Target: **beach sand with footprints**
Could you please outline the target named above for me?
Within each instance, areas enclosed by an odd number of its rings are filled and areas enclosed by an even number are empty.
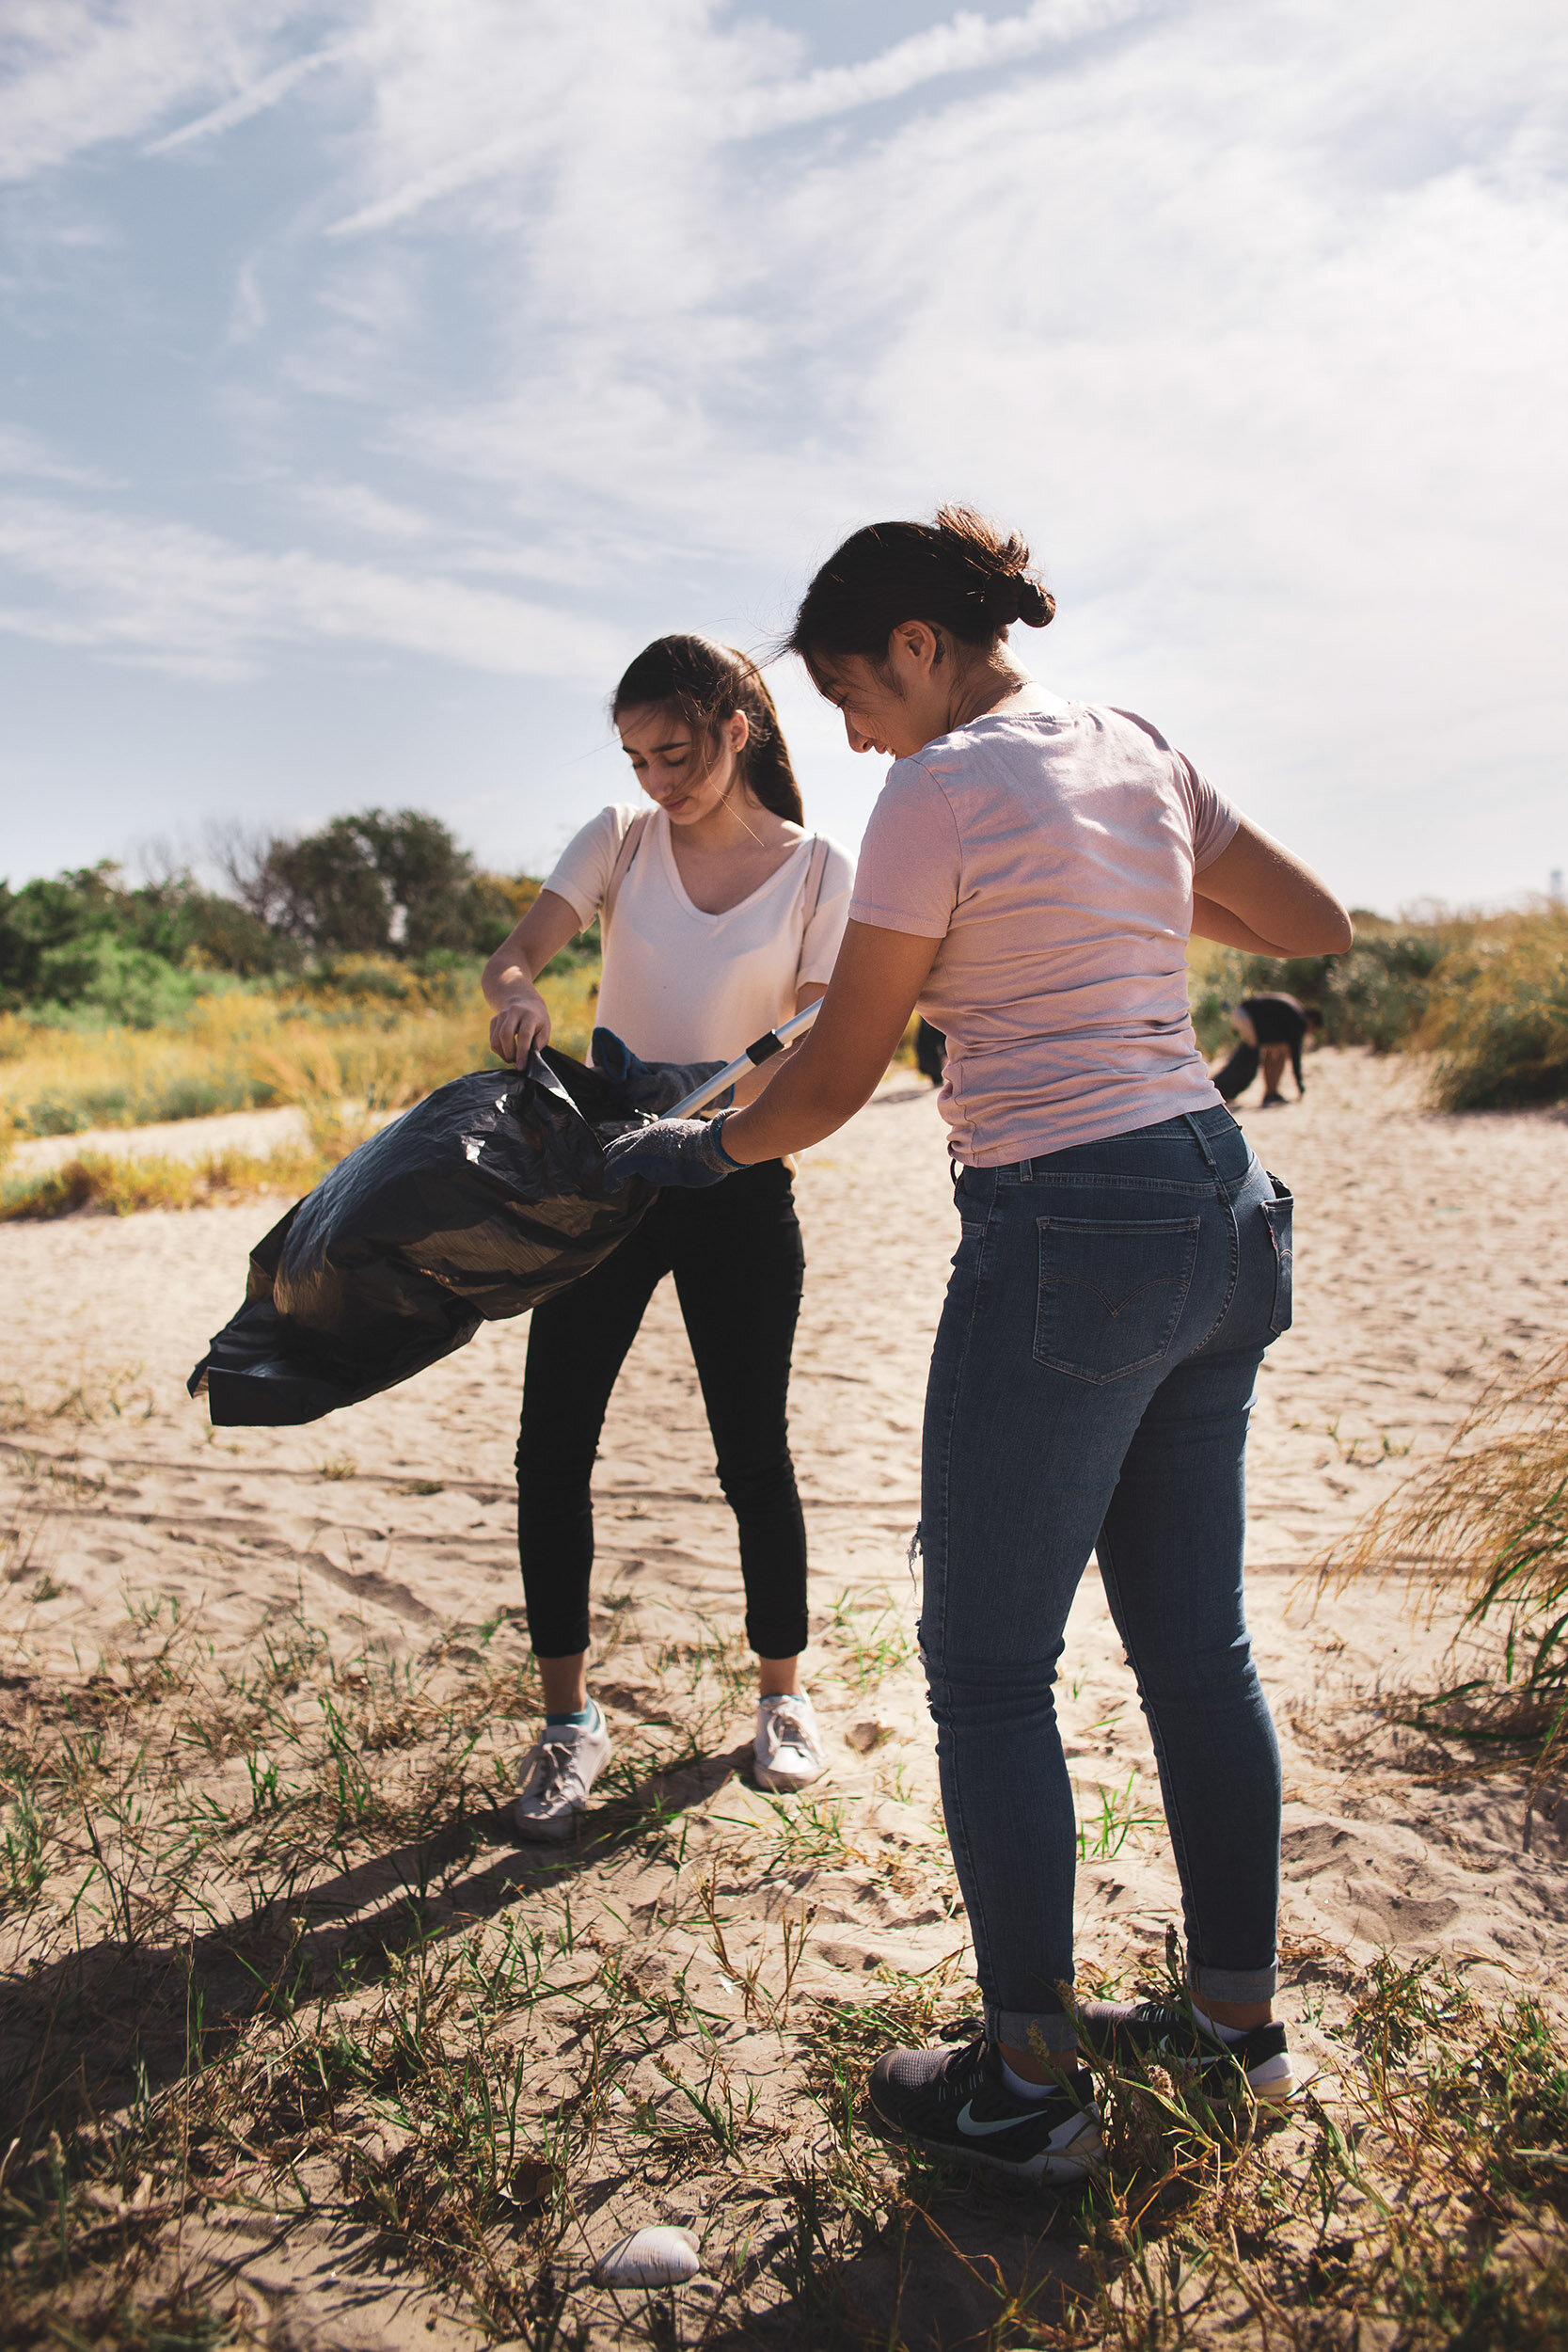
[[[610,2342],[854,2342],[982,2340],[1006,2295],[1037,2291],[1041,2325],[1117,2288],[1117,2255],[1039,2197],[1001,2199],[904,2168],[855,2122],[854,2102],[879,2035],[962,2016],[971,1985],[914,1645],[919,1424],[927,1361],[957,1227],[933,1096],[899,1073],[847,1129],[803,1157],[799,1190],[809,1267],[791,1409],[815,1575],[810,1682],[826,1729],[831,1773],[801,1801],[768,1800],[748,1782],[752,1710],[734,1538],[671,1285],[660,1290],[612,1403],[597,1471],[596,1687],[618,1744],[617,1766],[578,1847],[540,1855],[512,1842],[506,1809],[535,1713],[515,1558],[511,1464],[526,1330],[503,1323],[410,1385],[305,1430],[212,1432],[182,1381],[233,1306],[272,1203],[0,1228],[6,1318],[8,1576],[0,1688],[9,1759],[35,1767],[36,1862],[0,1923],[8,1975],[0,2057],[20,2109],[45,2098],[98,2118],[73,2177],[83,2257],[53,2293],[67,2316],[101,2295],[189,2296],[262,2340],[304,2345]],[[1453,1598],[1393,1574],[1319,1593],[1310,1565],[1450,1432],[1489,1378],[1557,1339],[1568,1300],[1556,1214],[1568,1175],[1562,1116],[1425,1117],[1414,1063],[1324,1052],[1309,1061],[1306,1103],[1243,1116],[1259,1153],[1296,1194],[1297,1320],[1263,1370],[1250,1457],[1251,1618],[1286,1756],[1283,2009],[1327,2113],[1355,2091],[1344,2020],[1379,1964],[1439,1959],[1486,2010],[1568,1982],[1567,1818],[1526,1814],[1520,1777],[1439,1769],[1396,1702],[1436,1682],[1457,1617]],[[1085,1979],[1129,1984],[1159,1975],[1177,1900],[1145,1725],[1092,1568],[1072,1616],[1060,1702],[1084,1827],[1079,1911]],[[646,2221],[695,2229],[705,2266],[667,2316],[588,2283],[593,2259]],[[1316,2123],[1288,2121],[1265,2159],[1282,2177],[1307,2165]]]

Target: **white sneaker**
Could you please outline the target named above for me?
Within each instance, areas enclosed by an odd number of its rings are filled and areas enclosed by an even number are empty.
[[[754,1746],[754,1775],[757,1786],[766,1790],[792,1792],[815,1781],[826,1769],[819,1728],[810,1698],[804,1692],[766,1697],[759,1701]]]
[[[525,1838],[562,1843],[572,1836],[594,1783],[612,1755],[612,1743],[602,1714],[595,1706],[595,1722],[590,1725],[546,1724],[531,1755],[525,1780],[514,1808],[514,1820],[518,1831]]]

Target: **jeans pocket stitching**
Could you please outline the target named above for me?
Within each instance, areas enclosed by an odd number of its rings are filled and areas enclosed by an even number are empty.
[[[1211,1198],[1215,1190],[1215,1177],[1210,1172],[1198,1178],[1166,1178],[1141,1174],[1045,1170],[1037,1167],[1029,1182],[1037,1186],[1071,1190],[1114,1192],[1132,1191],[1143,1194],[1165,1194],[1196,1199]],[[1246,1180],[1246,1169],[1234,1181],[1239,1184]]]
[[[1037,1238],[1037,1284],[1033,1359],[1046,1368],[1091,1385],[1104,1385],[1158,1364],[1169,1354],[1190,1295],[1202,1225],[1201,1217],[1134,1220],[1096,1220],[1041,1216],[1036,1219]],[[1169,1290],[1173,1295],[1162,1327],[1145,1334],[1149,1343],[1144,1353],[1112,1366],[1089,1364],[1082,1359],[1083,1341],[1077,1360],[1066,1354],[1067,1337],[1058,1327],[1062,1290],[1094,1291],[1113,1323],[1151,1290]],[[1082,1265],[1070,1271],[1050,1266],[1050,1241],[1053,1232],[1063,1238],[1127,1240],[1151,1236],[1180,1241],[1180,1264],[1164,1267],[1119,1295],[1116,1304]]]

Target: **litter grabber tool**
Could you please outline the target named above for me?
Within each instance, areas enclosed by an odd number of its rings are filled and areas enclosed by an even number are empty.
[[[741,1055],[697,1086],[661,1116],[672,1120],[691,1118],[750,1072],[775,1057],[809,1028],[817,1016],[824,999],[819,998],[752,1043]]]

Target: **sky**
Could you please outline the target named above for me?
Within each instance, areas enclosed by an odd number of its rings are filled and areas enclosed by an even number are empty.
[[[1541,890],[1568,859],[1565,526],[1568,522],[1568,13],[1522,0],[1048,0],[964,9],[877,0],[0,0],[0,877],[119,858],[134,873],[204,854],[224,830],[296,832],[368,804],[434,809],[489,866],[539,871],[596,807],[634,794],[605,711],[619,669],[654,634],[697,628],[758,651],[782,635],[809,575],[850,528],[961,498],[1025,532],[1059,607],[1050,632],[1015,631],[1018,651],[1056,691],[1145,712],[1248,813],[1310,858],[1352,904],[1497,903]],[[881,778],[787,659],[772,673],[813,821],[854,845]]]

